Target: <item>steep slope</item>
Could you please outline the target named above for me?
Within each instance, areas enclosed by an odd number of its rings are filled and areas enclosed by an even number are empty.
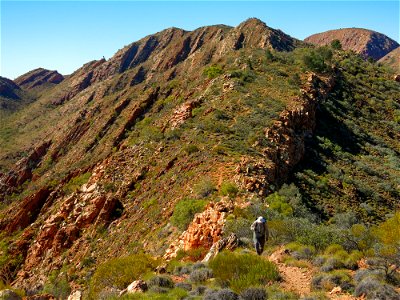
[[[343,29],[331,30],[324,32],[315,34],[308,37],[303,41],[320,46],[329,45],[334,40],[339,40],[344,50],[352,50],[360,54],[364,59],[371,58],[374,60],[378,60],[399,46],[398,43],[385,35],[374,31],[358,28],[347,28]]]
[[[398,73],[400,73],[400,47],[397,47],[397,48],[393,50],[380,59],[379,60],[378,62],[384,65],[388,66]]]

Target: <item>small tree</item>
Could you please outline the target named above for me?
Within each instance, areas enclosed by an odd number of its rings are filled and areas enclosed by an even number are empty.
[[[337,39],[333,40],[331,43],[331,47],[336,50],[342,50],[342,46],[341,42]]]

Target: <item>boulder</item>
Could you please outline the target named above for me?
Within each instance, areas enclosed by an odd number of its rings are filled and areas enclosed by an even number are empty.
[[[148,290],[148,287],[146,282],[142,280],[137,280],[133,282],[128,286],[128,287],[120,292],[119,296],[121,296],[125,294],[129,294],[145,292]]]

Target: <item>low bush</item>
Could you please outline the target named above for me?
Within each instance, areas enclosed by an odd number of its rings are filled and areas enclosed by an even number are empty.
[[[183,282],[179,282],[175,284],[175,287],[178,288],[183,289],[189,291],[193,290],[192,289],[192,285],[189,283]]]
[[[171,218],[171,223],[175,226],[184,231],[192,220],[195,214],[202,211],[207,203],[205,200],[183,199],[176,204],[173,214]]]
[[[351,277],[347,272],[339,270],[328,273],[320,273],[315,275],[312,279],[311,285],[313,290],[324,290],[328,291],[332,290],[332,288],[336,286],[340,286],[343,290],[348,290],[353,287]]]
[[[68,194],[74,192],[80,188],[83,184],[87,183],[87,182],[91,176],[91,173],[89,172],[82,174],[75,177],[71,179],[68,183],[64,185],[63,190],[66,194]]]
[[[68,297],[71,291],[71,289],[68,282],[65,274],[61,275],[59,271],[53,271],[49,277],[49,282],[44,285],[43,292],[46,293],[52,294],[54,296],[58,298],[63,299]]]
[[[100,292],[104,289],[112,287],[120,289],[124,289],[132,282],[142,277],[143,275],[152,270],[157,266],[157,261],[145,254],[132,255],[132,256],[116,258],[107,261],[99,266],[91,279],[89,290],[89,299],[97,299]]]
[[[251,287],[253,288],[248,288],[244,290],[240,293],[240,299],[243,300],[265,300],[269,298],[265,289],[261,288]]]
[[[210,179],[206,178],[199,182],[194,186],[193,190],[197,197],[197,198],[201,199],[205,198],[209,196],[214,192],[216,191],[216,188],[214,184]]]
[[[194,269],[191,273],[189,277],[190,281],[194,283],[200,283],[204,282],[208,279],[213,277],[213,273],[211,269],[207,268],[203,267],[205,268]]]
[[[239,191],[237,186],[233,183],[229,182],[224,182],[221,184],[220,191],[223,196],[227,196],[231,198],[233,198],[237,195],[238,191]]]
[[[340,260],[334,257],[329,257],[320,268],[320,270],[324,272],[328,272],[333,270],[342,268],[344,265],[344,263]]]
[[[148,285],[150,288],[155,286],[165,288],[172,288],[174,287],[174,283],[170,277],[168,276],[154,276],[156,277],[152,277],[148,282]]]
[[[203,300],[239,300],[239,296],[230,289],[226,288],[225,289],[217,290],[207,290],[204,295]]]
[[[203,74],[207,76],[210,80],[211,79],[215,78],[223,73],[222,67],[215,65],[207,67],[206,67],[203,72]]]
[[[377,279],[379,281],[383,281],[385,277],[385,273],[381,270],[362,269],[358,270],[357,270],[354,275],[354,280],[357,284],[359,283],[364,279],[368,277]]]
[[[369,276],[365,277],[357,284],[355,288],[354,294],[357,298],[363,295],[367,296],[367,298],[371,299],[371,295],[374,291],[378,290],[383,287],[382,286],[383,284],[376,278],[372,276]]]
[[[191,296],[199,296],[204,294],[207,289],[207,287],[202,285],[200,285],[193,288],[193,289],[190,293]]]
[[[234,291],[239,292],[247,288],[259,285],[264,285],[270,281],[275,281],[279,279],[279,274],[275,265],[272,263],[254,254],[224,251],[220,253],[209,263],[209,267],[213,270],[214,276],[222,286],[229,285]]]

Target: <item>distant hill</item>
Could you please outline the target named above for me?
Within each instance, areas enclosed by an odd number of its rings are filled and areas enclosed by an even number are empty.
[[[400,47],[398,47],[390,52],[380,59],[379,60],[378,62],[388,66],[390,67],[399,73],[400,73]]]
[[[21,88],[26,89],[31,89],[40,86],[44,84],[57,84],[64,80],[64,77],[56,71],[52,71],[41,68],[38,68],[20,76],[13,81],[18,84]]]
[[[352,50],[359,54],[366,59],[371,58],[375,60],[378,60],[400,45],[397,42],[383,34],[370,30],[358,28],[347,28],[343,29],[331,30],[324,32],[315,34],[308,37],[303,41],[320,46],[329,45],[334,40],[338,40],[341,42],[343,50]]]

